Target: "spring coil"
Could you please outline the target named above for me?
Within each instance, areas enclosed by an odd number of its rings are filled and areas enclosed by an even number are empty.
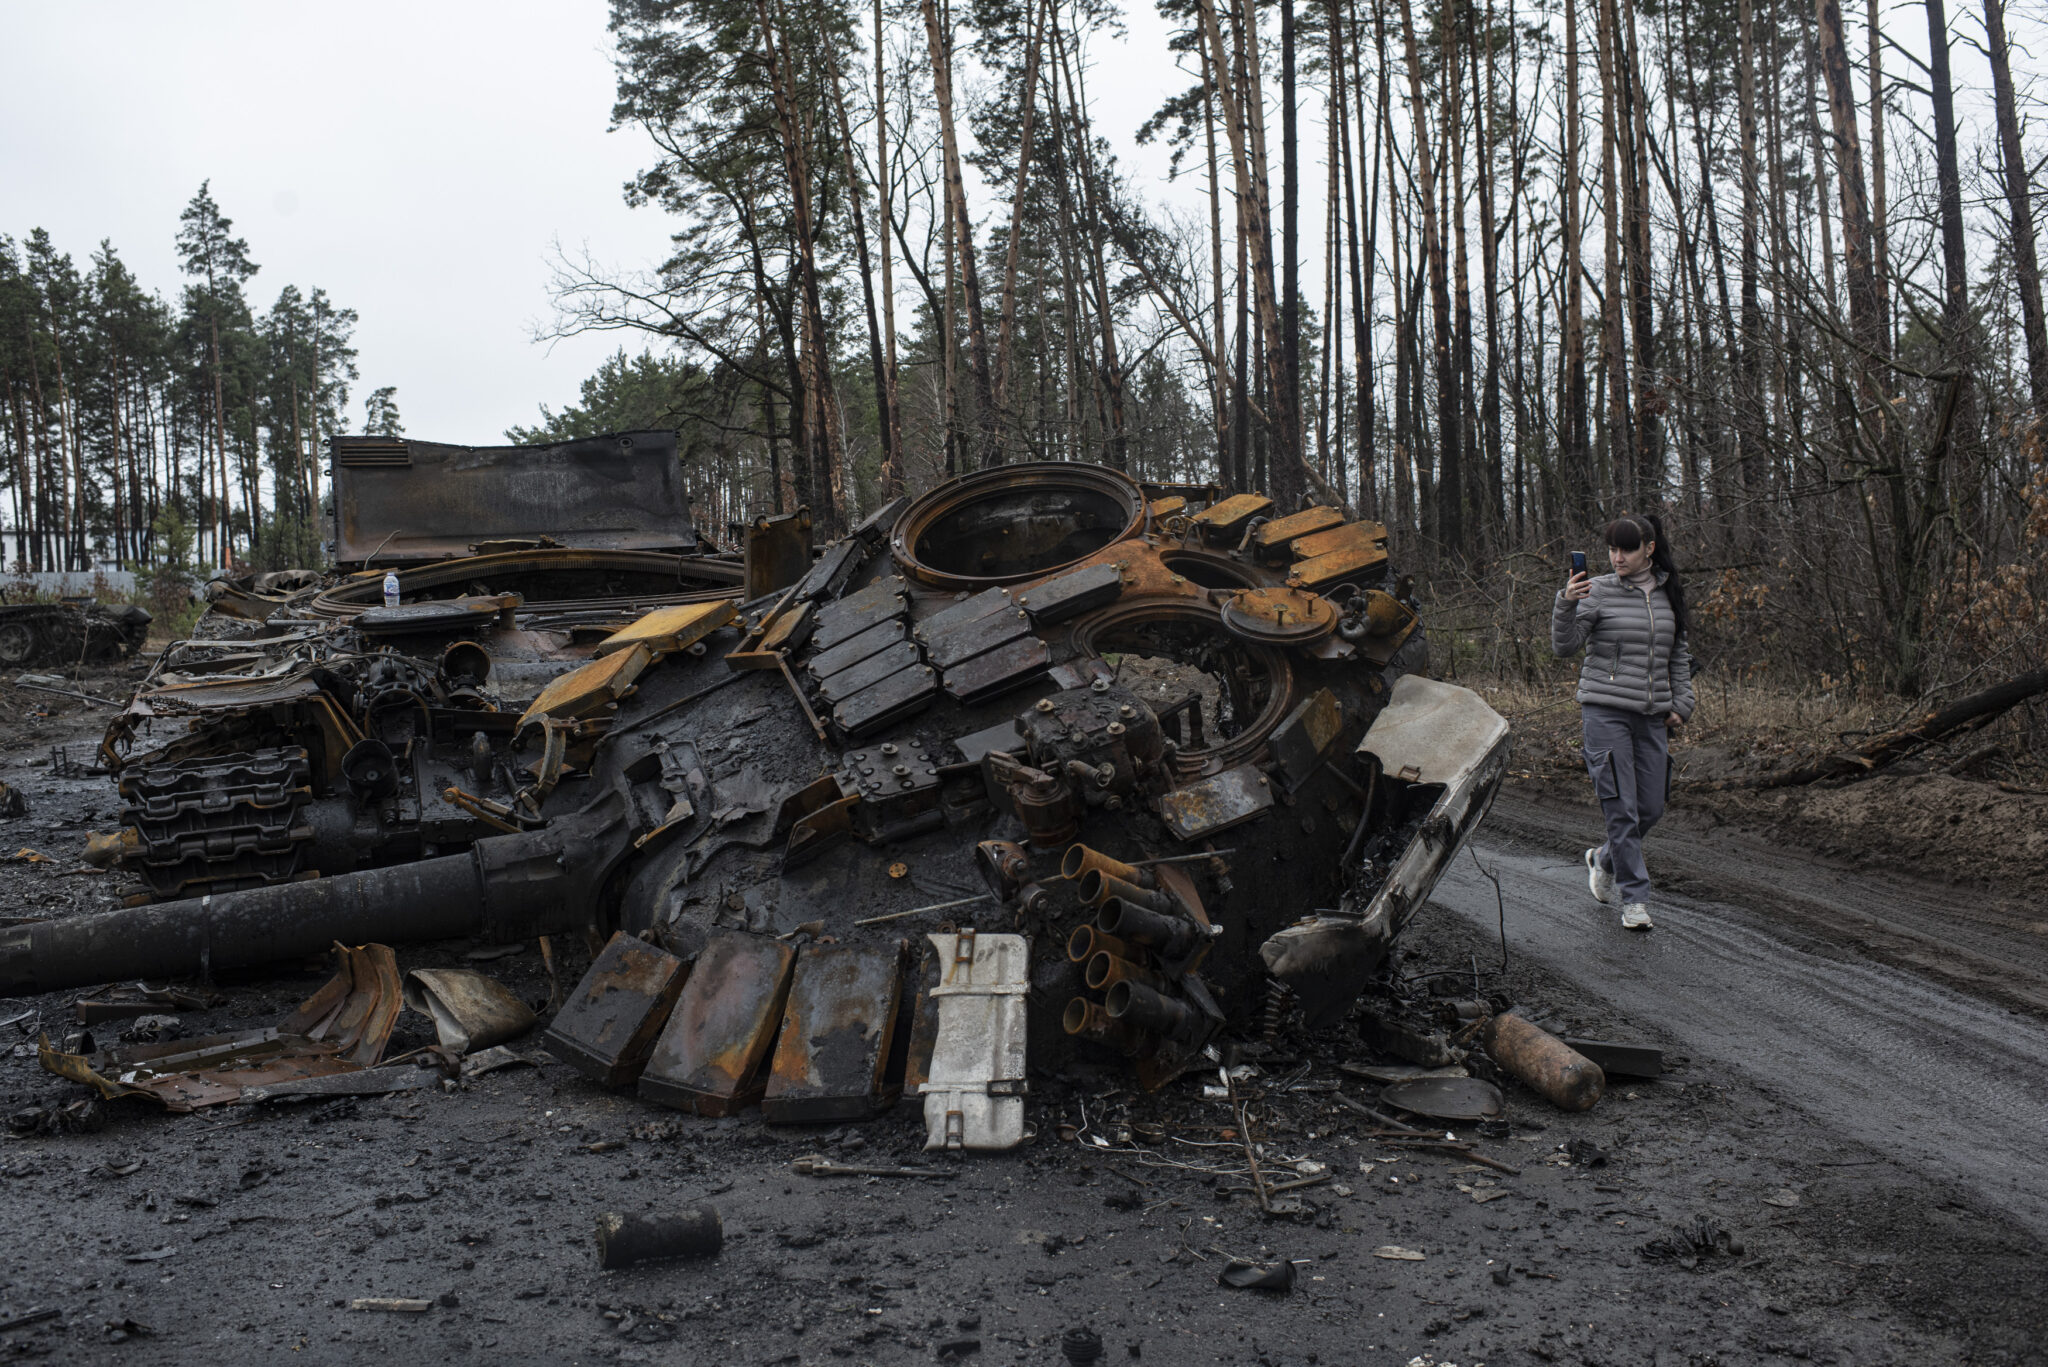
[[[1276,979],[1268,981],[1266,996],[1261,1015],[1263,1041],[1269,1047],[1276,1046],[1289,1014],[1296,1001],[1296,995],[1290,987]]]

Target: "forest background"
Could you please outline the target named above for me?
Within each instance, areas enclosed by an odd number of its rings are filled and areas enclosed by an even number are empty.
[[[697,517],[716,533],[755,514],[808,504],[828,531],[948,475],[1028,459],[1101,461],[1148,480],[1264,489],[1286,506],[1336,501],[1384,522],[1431,605],[1440,666],[1539,677],[1543,619],[1568,548],[1598,552],[1598,524],[1623,511],[1661,511],[1693,583],[1694,649],[1719,676],[1925,695],[2042,664],[2048,363],[2036,241],[2041,165],[2025,49],[2042,16],[1931,0],[1841,10],[1838,0],[1438,0],[1164,0],[1158,7],[1185,84],[1134,136],[1170,149],[1181,192],[1149,200],[1090,94],[1120,77],[1093,59],[1124,18],[1108,0],[614,1],[618,126],[645,133],[647,162],[626,193],[668,220],[667,252],[638,271],[560,252],[549,336],[617,331],[628,344],[584,384],[581,400],[506,435],[536,441],[644,425],[677,428]],[[0,494],[11,563],[26,569],[149,564],[185,536],[201,561],[270,568],[318,561],[323,437],[344,429],[402,431],[391,389],[352,409],[354,315],[317,288],[286,287],[259,309],[250,249],[203,186],[178,227],[184,287],[174,300],[145,288],[104,242],[81,268],[39,229],[0,241]]]

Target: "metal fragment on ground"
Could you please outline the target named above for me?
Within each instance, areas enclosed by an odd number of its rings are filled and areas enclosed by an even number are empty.
[[[672,954],[619,932],[606,945],[545,1032],[549,1051],[604,1087],[627,1086],[638,1078],[685,984],[689,966]]]
[[[897,1026],[902,985],[901,954],[894,946],[808,945],[803,948],[796,961],[762,1103],[763,1117],[777,1124],[861,1119],[879,1112],[889,1101],[886,1073]]]
[[[498,1045],[527,1033],[537,1021],[532,1009],[498,981],[478,971],[461,969],[415,969],[407,974],[404,986],[405,1005],[432,1018],[439,1042],[458,1056]]]
[[[1158,803],[1161,817],[1178,840],[1189,841],[1203,839],[1258,816],[1275,805],[1269,779],[1255,766],[1246,764],[1163,794]]]
[[[716,1207],[698,1204],[673,1213],[647,1212],[624,1213],[608,1212],[597,1215],[595,1232],[600,1268],[614,1269],[659,1259],[711,1257],[721,1250],[723,1239],[722,1219]]]
[[[1476,1078],[1418,1077],[1389,1085],[1380,1093],[1383,1104],[1414,1114],[1446,1120],[1477,1120],[1499,1116],[1504,1111],[1501,1091],[1492,1084]]]
[[[763,936],[724,931],[710,937],[638,1084],[639,1096],[704,1115],[728,1115],[758,1102],[766,1088],[766,1065],[782,1018],[797,952],[789,944]]]
[[[1024,1139],[1024,1096],[1027,1085],[1025,995],[1028,988],[1029,942],[1023,935],[962,933],[928,935],[938,963],[939,982],[929,993],[937,1008],[937,1027],[928,1074],[922,1085],[927,1150],[1013,1148]]]

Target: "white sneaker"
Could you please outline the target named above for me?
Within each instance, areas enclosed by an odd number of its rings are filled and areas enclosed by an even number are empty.
[[[1586,849],[1583,860],[1588,870],[1591,895],[1599,902],[1610,905],[1617,904],[1615,876],[1598,863],[1598,847]]]
[[[1646,931],[1652,929],[1652,922],[1648,906],[1642,902],[1632,902],[1623,907],[1622,924],[1626,929]]]

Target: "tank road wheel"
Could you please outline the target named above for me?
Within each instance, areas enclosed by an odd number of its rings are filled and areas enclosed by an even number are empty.
[[[27,664],[35,652],[35,634],[31,627],[21,622],[0,622],[0,664],[11,666]]]

